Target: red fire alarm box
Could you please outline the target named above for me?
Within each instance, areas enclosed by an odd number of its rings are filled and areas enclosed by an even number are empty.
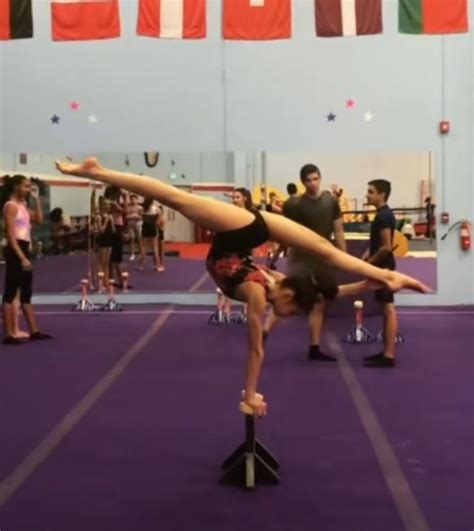
[[[450,122],[448,121],[441,121],[439,125],[439,131],[441,132],[439,133],[444,135],[449,133],[450,129]]]

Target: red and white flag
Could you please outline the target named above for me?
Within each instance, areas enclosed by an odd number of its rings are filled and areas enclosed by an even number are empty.
[[[83,40],[106,39],[119,37],[121,32],[120,25],[120,16],[118,0],[53,0],[51,4],[52,24],[52,36],[55,41]]]
[[[225,39],[247,40],[261,40],[282,39],[291,38],[292,23],[291,0],[224,0],[223,31],[223,35]]]
[[[200,39],[206,37],[206,0],[139,0],[139,10],[138,17],[137,34],[144,36],[163,38],[188,39]]]
[[[378,34],[383,32],[382,9],[382,0],[315,0],[316,32],[317,36],[322,37],[333,37],[363,35]]]

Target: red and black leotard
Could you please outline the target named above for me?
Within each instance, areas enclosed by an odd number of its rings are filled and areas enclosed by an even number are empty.
[[[269,274],[261,272],[267,268],[254,264],[252,257],[252,249],[260,246],[270,238],[268,228],[260,212],[254,210],[255,218],[252,223],[239,229],[216,234],[207,257],[207,270],[218,286],[227,297],[234,298],[235,290],[239,285],[245,282],[255,282],[261,284],[268,292],[269,284]]]

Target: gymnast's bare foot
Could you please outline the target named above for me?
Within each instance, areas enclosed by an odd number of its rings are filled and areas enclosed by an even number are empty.
[[[26,339],[30,337],[30,335],[29,333],[22,330],[17,330],[13,332],[12,337],[16,338],[17,339]]]
[[[55,162],[56,168],[63,174],[79,176],[86,177],[94,177],[100,171],[101,167],[97,159],[93,157],[90,157],[77,164],[73,163],[58,161]]]

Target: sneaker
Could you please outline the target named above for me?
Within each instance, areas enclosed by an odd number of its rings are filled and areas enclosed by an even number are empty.
[[[311,352],[307,355],[311,361],[316,361],[333,362],[337,362],[337,359],[322,352],[314,353],[315,352]]]
[[[6,345],[21,345],[23,342],[19,339],[16,338],[12,336],[7,336],[3,338],[3,344]]]
[[[370,357],[364,359],[364,366],[367,367],[394,368],[396,363],[394,358],[390,358],[383,355],[381,356]]]
[[[41,340],[52,339],[52,336],[48,334],[46,334],[38,331],[33,333],[30,336],[30,341]]]

